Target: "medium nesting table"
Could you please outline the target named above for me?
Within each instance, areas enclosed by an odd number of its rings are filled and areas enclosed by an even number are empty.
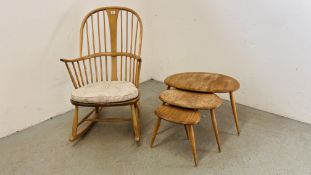
[[[186,91],[175,89],[169,90],[164,91],[160,94],[160,98],[163,102],[163,105],[156,109],[154,113],[158,116],[158,120],[155,128],[153,134],[151,141],[151,147],[152,147],[157,134],[158,130],[160,126],[161,119],[178,124],[184,125],[187,135],[187,136],[191,143],[195,166],[197,166],[197,157],[195,139],[193,128],[193,125],[197,124],[200,120],[200,116],[199,109],[209,109],[211,113],[211,117],[216,139],[218,145],[219,153],[221,150],[218,131],[215,113],[215,109],[219,107],[222,103],[220,98],[216,95],[211,93],[202,93],[196,92]]]
[[[235,99],[233,92],[239,89],[241,87],[240,86],[239,82],[235,79],[229,76],[224,75],[215,73],[199,72],[187,72],[183,73],[180,73],[172,75],[166,78],[164,81],[165,84],[168,85],[168,89],[171,87],[184,90],[191,91],[210,93],[229,93],[235,124],[238,136],[240,134],[240,130],[238,121],[238,117],[236,108]]]

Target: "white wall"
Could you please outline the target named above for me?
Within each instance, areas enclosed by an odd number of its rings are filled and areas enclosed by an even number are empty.
[[[237,78],[241,84],[241,88],[236,95],[238,103],[250,106],[301,121],[311,123],[311,39],[311,1],[305,0],[271,0],[267,1],[257,0],[248,1],[244,0],[197,0],[193,1],[181,0],[157,0],[152,3],[153,41],[153,78],[162,81],[166,76],[176,72],[191,71],[199,71],[218,72],[230,75]]]
[[[142,57],[144,58],[141,76],[142,81],[149,79],[151,77],[150,66],[150,30],[151,26],[150,13],[150,4],[146,2],[130,0],[124,1],[120,0],[116,1],[109,0],[104,2],[99,0],[95,1],[75,0],[55,0],[51,1],[45,0],[29,0],[27,1],[7,1],[1,3],[0,10],[0,80],[1,84],[0,91],[0,137],[4,136],[38,123],[56,115],[67,111],[72,108],[69,98],[72,87],[64,65],[59,60],[60,58],[73,57],[78,56],[79,27],[83,17],[88,11],[101,6],[115,5],[126,6],[135,9],[141,14],[144,24],[144,36]]]

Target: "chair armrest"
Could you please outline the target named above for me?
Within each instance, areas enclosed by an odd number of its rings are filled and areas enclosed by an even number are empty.
[[[81,57],[77,58],[72,58],[60,59],[60,61],[65,62],[75,62],[96,57],[105,56],[110,56],[114,57],[119,56],[125,56],[136,59],[137,60],[140,62],[141,62],[141,57],[134,54],[127,53],[121,52],[113,52],[115,53],[109,52],[104,52],[100,53],[97,53]]]
[[[132,81],[131,79],[130,81],[132,82],[138,87],[140,73],[141,61],[141,57],[133,54],[120,52],[116,52],[112,53],[110,52],[107,52],[103,53],[97,53],[77,58],[70,58],[60,59],[60,61],[64,62],[68,71],[70,78],[72,81],[73,85],[76,89],[85,85],[89,83],[89,82],[98,81],[100,75],[101,80],[103,80],[103,75],[108,75],[107,71],[108,69],[105,70],[105,74],[102,68],[103,67],[97,68],[96,62],[96,58],[108,56],[112,59],[115,57],[124,57],[131,60],[136,60],[137,66],[135,69],[134,65],[129,67],[131,68],[125,71],[129,71],[127,75],[133,75]],[[84,61],[86,60],[89,61],[87,67]],[[136,71],[136,77],[134,77],[134,71]],[[81,67],[80,68],[81,62],[83,62]],[[89,73],[86,72],[89,71]],[[107,62],[106,65],[107,67]],[[93,66],[91,65],[94,64]]]

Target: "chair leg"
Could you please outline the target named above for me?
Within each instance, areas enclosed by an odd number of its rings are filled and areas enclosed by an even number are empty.
[[[236,128],[238,136],[239,134],[240,136],[240,130],[238,121],[238,117],[236,108],[236,104],[235,99],[233,93],[233,92],[228,93],[230,94],[230,97],[231,105],[234,117]]]
[[[97,106],[96,108],[95,106],[95,111],[96,113],[100,113],[102,111],[103,107],[101,107]]]
[[[140,111],[139,107],[138,102],[134,104],[137,118],[138,128],[138,132],[140,138],[141,136],[141,122],[140,124],[141,120]]]
[[[137,115],[140,119],[140,110],[139,105],[140,107],[139,102],[140,101],[137,102],[134,104],[137,110]]]
[[[97,113],[98,113],[100,108],[99,107],[95,107],[96,114]]]
[[[96,119],[98,117],[98,113],[96,113],[96,109],[93,110],[87,115],[79,122],[79,119],[78,115],[79,111],[79,107],[77,106],[75,106],[73,120],[72,129],[72,133],[70,139],[69,137],[69,141],[74,141],[86,133],[92,127],[95,122],[96,121],[87,121],[85,120],[89,118],[92,119]],[[95,113],[95,115],[91,115]]]
[[[192,147],[192,151],[194,159],[195,166],[197,166],[197,157],[196,146],[194,133],[193,129],[193,125],[186,125],[189,135],[190,142]]]
[[[154,129],[151,141],[150,146],[151,147],[153,147],[154,142],[158,131],[161,123],[161,118],[158,118],[157,123]]]
[[[137,114],[134,104],[130,105],[131,107],[132,121],[135,138],[135,141],[139,142],[140,140],[139,134],[138,123],[138,118],[136,114]]]
[[[217,124],[215,113],[215,109],[212,109],[210,110],[212,123],[216,139],[218,145],[218,149],[220,153],[221,151],[220,142],[218,129]]]
[[[184,128],[186,132],[187,138],[188,139],[189,139],[189,135],[188,130],[185,124],[184,127]]]
[[[77,137],[78,123],[78,117],[79,107],[77,106],[75,106],[73,119],[72,130],[72,138],[76,138]]]

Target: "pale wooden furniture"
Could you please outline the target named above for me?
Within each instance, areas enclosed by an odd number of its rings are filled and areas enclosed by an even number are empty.
[[[171,90],[166,90],[160,93],[160,100],[167,104],[183,108],[186,108],[196,110],[203,110],[205,109],[210,110],[212,124],[214,131],[215,136],[218,147],[219,152],[221,152],[221,150],[219,134],[216,117],[215,112],[216,108],[218,108],[222,103],[221,99],[216,94],[208,93],[203,93],[187,91],[175,89]],[[176,114],[175,118],[178,119],[179,116]]]
[[[180,73],[172,75],[166,78],[164,81],[168,86],[168,87],[172,87],[180,89],[199,92],[214,93],[229,93],[230,97],[233,114],[236,128],[238,136],[240,134],[240,130],[239,126],[235,100],[233,92],[239,89],[241,87],[240,86],[239,82],[235,79],[231,77],[225,75],[213,73],[199,72],[186,72],[184,73]]]
[[[196,110],[194,110],[182,108],[166,105],[162,105],[155,110],[155,113],[158,117],[157,123],[154,129],[153,135],[151,141],[151,148],[153,145],[160,126],[161,120],[163,119],[167,121],[172,122],[177,124],[181,124],[185,126],[187,136],[190,141],[192,147],[192,151],[194,159],[194,163],[196,167],[197,165],[197,155],[196,148],[195,137],[193,129],[193,125],[197,124],[200,120],[200,113]]]
[[[170,90],[166,90],[161,92],[159,97],[161,101],[162,101],[171,105],[177,106],[185,108],[196,109],[205,109],[209,110],[218,108],[222,103],[221,98],[216,95],[217,94],[207,93],[201,93],[176,89],[172,89]]]
[[[69,141],[74,141],[88,131],[95,122],[114,122],[131,121],[133,125],[135,140],[139,142],[140,138],[139,105],[138,107],[139,95],[138,91],[141,63],[141,52],[143,28],[141,18],[134,10],[128,8],[115,6],[113,7],[104,7],[96,9],[88,13],[83,20],[80,29],[80,57],[71,59],[61,59],[65,64],[72,82],[75,89],[72,94],[71,99],[71,103],[75,106],[72,129],[72,135]],[[102,108],[113,106],[130,106],[131,110],[131,118],[99,118],[99,113]],[[79,121],[78,113],[81,106],[84,107],[95,107],[92,111]]]

